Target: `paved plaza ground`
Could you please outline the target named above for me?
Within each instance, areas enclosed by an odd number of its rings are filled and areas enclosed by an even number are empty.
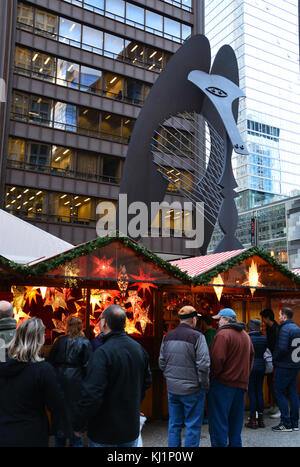
[[[274,433],[271,429],[271,427],[279,423],[279,419],[272,419],[265,414],[265,423],[266,427],[254,430],[244,427],[242,433],[243,447],[300,447],[300,431],[278,433]],[[168,421],[147,421],[144,426],[142,434],[143,440],[144,447],[168,447],[167,441]],[[210,447],[210,440],[208,428],[208,425],[203,425],[200,444],[200,447]],[[245,421],[246,423],[249,413],[249,412],[245,412]]]

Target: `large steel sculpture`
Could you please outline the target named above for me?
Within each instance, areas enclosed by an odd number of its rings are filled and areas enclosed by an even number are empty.
[[[239,81],[237,61],[233,49],[226,45],[219,50],[211,67],[211,54],[209,41],[202,35],[197,35],[187,40],[172,57],[152,88],[136,122],[129,145],[120,189],[120,193],[126,193],[128,204],[141,200],[148,206],[153,202],[163,202],[169,182],[176,185],[173,174],[175,169],[182,183],[177,189],[196,207],[201,201],[204,205],[205,238],[200,252],[205,255],[217,220],[224,236],[214,252],[226,251],[241,248],[241,244],[235,236],[238,217],[234,199],[237,195],[234,190],[237,186],[233,175],[231,159],[232,150],[240,154],[248,154],[236,124],[238,113],[238,98],[243,95],[239,87]]]

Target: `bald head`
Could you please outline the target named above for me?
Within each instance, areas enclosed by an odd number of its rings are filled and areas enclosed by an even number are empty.
[[[13,307],[11,303],[6,301],[0,301],[0,319],[13,317]]]
[[[111,305],[105,309],[102,314],[101,319],[105,319],[106,324],[111,331],[120,331],[124,330],[125,325],[126,321],[126,314],[123,308],[119,305]]]

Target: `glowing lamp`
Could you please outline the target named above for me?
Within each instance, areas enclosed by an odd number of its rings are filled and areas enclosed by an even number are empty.
[[[224,283],[222,278],[220,274],[217,275],[219,276],[214,277],[213,284],[217,285],[219,286],[214,286],[214,290],[218,299],[219,302],[220,300],[222,295],[223,287]]]

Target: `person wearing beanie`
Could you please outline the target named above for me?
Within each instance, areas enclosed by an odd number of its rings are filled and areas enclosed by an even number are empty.
[[[205,400],[205,394],[209,387],[209,375],[210,361],[209,352],[205,337],[201,331],[195,329],[199,315],[194,307],[187,305],[180,309],[178,315],[180,322],[179,326],[165,335],[161,345],[159,360],[159,366],[165,376],[167,384],[169,415],[168,440],[168,447],[181,447],[181,431],[185,424],[185,442],[184,447],[199,447]]]
[[[248,322],[247,326],[249,330],[249,336],[254,348],[254,362],[252,370],[250,374],[248,391],[250,410],[250,420],[244,425],[248,428],[255,429],[259,427],[260,429],[265,427],[263,419],[264,405],[263,390],[263,386],[265,371],[265,367],[264,354],[267,348],[267,338],[260,332],[261,322],[259,319],[252,319]],[[258,414],[258,418],[256,422],[256,411]]]
[[[210,371],[210,389],[208,393],[207,399],[209,430],[212,447],[241,447],[242,443],[241,434],[244,421],[245,398],[245,394],[248,388],[249,377],[253,364],[254,350],[249,336],[245,331],[246,324],[237,322],[235,311],[229,308],[224,308],[216,315],[212,317],[218,320],[218,329],[210,347],[211,368]]]

